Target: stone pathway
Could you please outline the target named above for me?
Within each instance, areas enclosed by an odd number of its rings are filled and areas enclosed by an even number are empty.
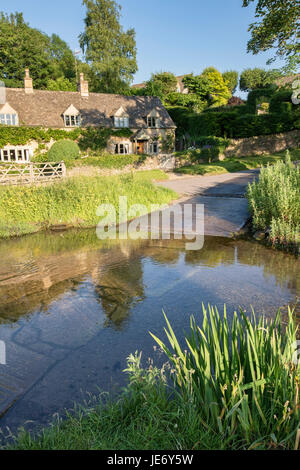
[[[176,191],[183,198],[174,205],[179,205],[182,207],[186,204],[203,204],[205,212],[205,235],[230,237],[244,226],[249,217],[248,204],[245,195],[247,189],[247,185],[259,176],[259,170],[250,170],[237,173],[206,176],[182,176],[171,178],[167,181],[156,183],[159,185]],[[189,221],[186,221],[186,227],[190,227],[190,232],[194,232],[195,224],[193,216]]]

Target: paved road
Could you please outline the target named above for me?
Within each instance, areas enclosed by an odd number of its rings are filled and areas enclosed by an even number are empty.
[[[259,170],[250,170],[237,173],[206,176],[181,176],[173,178],[167,181],[156,183],[159,185],[174,190],[184,198],[176,203],[175,207],[179,205],[181,208],[188,204],[203,204],[205,213],[205,225],[204,234],[206,235],[230,237],[234,233],[238,232],[244,225],[249,217],[248,204],[244,196],[247,188],[248,183],[257,178],[259,174]],[[195,233],[195,216],[186,221],[186,232]]]

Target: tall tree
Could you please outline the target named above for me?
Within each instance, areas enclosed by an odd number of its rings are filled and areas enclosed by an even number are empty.
[[[232,71],[227,71],[222,74],[224,80],[228,82],[228,87],[233,96],[233,94],[236,92],[238,86],[239,80],[239,72],[231,70]]]
[[[0,13],[0,77],[8,87],[23,87],[23,83],[25,68],[29,67],[31,76],[33,79],[35,87],[41,89],[49,88],[57,90],[76,89],[76,82],[75,63],[72,51],[66,43],[58,36],[54,34],[50,37],[38,30],[29,26],[24,20],[23,13],[18,13],[7,15]]]
[[[257,21],[250,25],[249,30],[251,33],[251,38],[248,44],[248,52],[255,54],[266,51],[273,48],[277,49],[277,56],[286,60],[285,71],[295,70],[299,64],[300,60],[299,25],[299,0],[243,0],[243,7],[248,7],[252,2],[256,1],[256,13],[255,17]],[[275,57],[269,61],[270,64],[276,57]]]
[[[260,68],[254,68],[252,69],[246,69],[241,73],[240,80],[240,89],[243,91],[248,92],[255,89],[263,88],[271,86],[276,84],[276,80],[281,76],[280,72],[277,70],[267,70]]]
[[[97,91],[115,93],[123,93],[129,86],[133,79],[133,76],[137,71],[135,31],[131,29],[124,31],[120,23],[120,18],[121,6],[117,4],[114,0],[83,0],[83,5],[87,6],[87,11],[85,21],[85,31],[79,36],[80,44],[86,59],[95,75]]]
[[[198,95],[201,100],[206,100],[208,106],[212,106],[214,107],[226,105],[231,95],[228,85],[229,82],[223,78],[221,73],[213,67],[209,67],[204,70],[201,75],[197,76],[189,75],[184,77],[183,81],[185,85],[189,90],[189,92]]]
[[[36,29],[30,27],[24,20],[22,13],[18,13],[7,15],[0,13],[0,76],[8,86],[12,86],[16,87],[23,86],[24,71],[26,67],[30,67],[31,75],[35,83],[38,88],[45,88],[47,84],[47,80],[53,77],[54,72],[54,68],[50,58],[50,41],[48,37]]]
[[[146,86],[146,90],[149,91],[156,88],[160,92],[159,95],[162,99],[166,98],[168,94],[172,93],[177,91],[177,86],[178,84],[176,76],[170,72],[160,72],[158,73],[152,74],[151,79],[147,82]]]

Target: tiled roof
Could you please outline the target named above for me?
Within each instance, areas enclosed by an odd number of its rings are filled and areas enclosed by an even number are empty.
[[[162,104],[159,98],[155,97],[143,97],[108,94],[90,93],[88,97],[82,97],[79,92],[70,92],[52,91],[34,90],[32,94],[26,94],[24,89],[14,89],[10,88],[6,90],[6,102],[18,112],[20,125],[31,126],[40,126],[52,128],[60,128],[64,127],[63,114],[71,104],[81,113],[83,127],[92,126],[113,127],[113,121],[112,117],[115,111],[122,107],[129,116],[131,128],[141,128],[146,127],[146,116],[154,109],[156,109],[160,118],[160,126],[164,128],[176,128],[175,124]]]

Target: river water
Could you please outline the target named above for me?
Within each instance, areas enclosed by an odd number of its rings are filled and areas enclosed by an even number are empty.
[[[188,328],[190,315],[194,313],[201,322],[201,303],[214,304],[221,310],[226,302],[229,317],[239,307],[249,313],[252,305],[257,314],[273,315],[282,306],[282,316],[286,318],[287,306],[295,307],[299,313],[300,281],[300,261],[294,257],[272,250],[252,241],[206,237],[204,248],[199,251],[185,251],[184,241],[98,241],[94,230],[44,233],[7,241],[0,242],[0,340],[6,345],[6,365],[0,365],[0,428],[10,427],[14,431],[22,425],[29,429],[48,423],[56,412],[62,413],[76,402],[82,402],[101,390],[115,392],[126,383],[126,375],[122,372],[126,365],[126,357],[137,350],[143,352],[144,360],[152,356],[159,364],[162,359],[155,356],[154,343],[149,331],[163,338],[164,320],[162,310],[166,313],[179,339],[183,341],[183,331]]]

